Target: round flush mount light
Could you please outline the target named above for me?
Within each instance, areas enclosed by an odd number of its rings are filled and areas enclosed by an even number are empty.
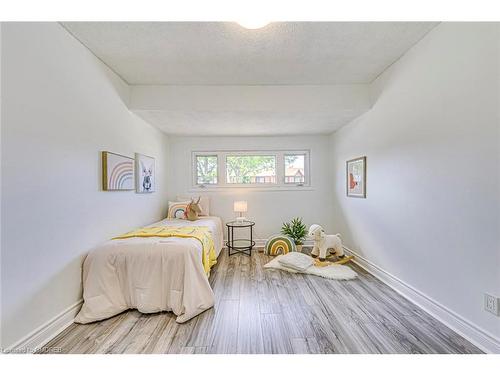
[[[247,19],[249,20],[245,20],[237,21],[238,24],[243,27],[247,29],[257,29],[262,28],[268,25],[270,22],[262,20],[253,19]]]

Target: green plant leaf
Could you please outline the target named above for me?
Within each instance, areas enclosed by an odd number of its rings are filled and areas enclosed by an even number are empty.
[[[306,225],[302,222],[302,218],[296,217],[298,218],[293,218],[290,222],[284,223],[281,229],[281,233],[288,236],[292,238],[297,245],[302,245],[304,240],[307,235],[307,229]]]

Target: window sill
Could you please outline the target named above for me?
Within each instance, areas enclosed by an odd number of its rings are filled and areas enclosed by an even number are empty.
[[[252,187],[238,186],[236,187],[223,186],[219,187],[204,187],[206,188],[192,187],[188,192],[225,192],[236,191],[259,192],[272,192],[295,191],[313,191],[316,189],[311,186],[289,186],[267,187]]]

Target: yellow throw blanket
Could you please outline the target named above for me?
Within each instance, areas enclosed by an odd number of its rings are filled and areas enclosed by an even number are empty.
[[[202,261],[204,269],[207,275],[209,275],[211,267],[217,263],[215,249],[213,239],[208,227],[201,226],[197,227],[175,227],[164,226],[160,227],[147,227],[138,229],[113,238],[113,240],[130,238],[135,237],[167,237],[196,238],[202,245]]]

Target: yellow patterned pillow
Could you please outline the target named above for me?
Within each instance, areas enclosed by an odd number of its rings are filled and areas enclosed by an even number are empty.
[[[187,201],[179,202],[173,202],[169,201],[168,204],[168,213],[167,218],[170,219],[184,219],[187,205],[191,202]]]

